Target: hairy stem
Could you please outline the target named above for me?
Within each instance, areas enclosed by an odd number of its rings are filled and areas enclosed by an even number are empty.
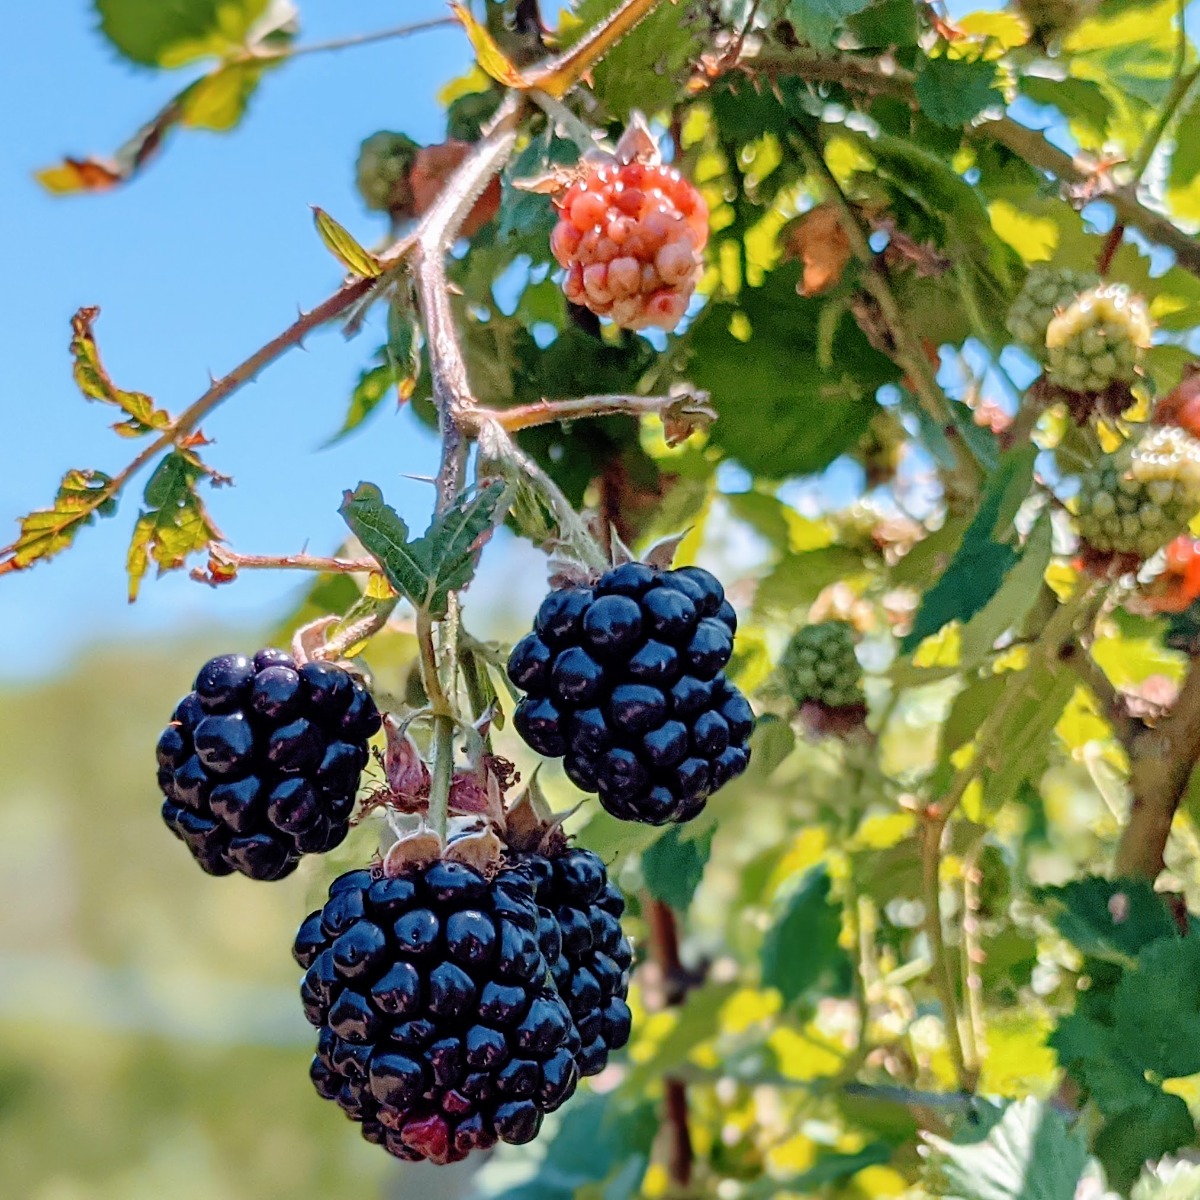
[[[974,844],[963,863],[962,912],[961,926],[962,936],[961,966],[965,1014],[964,1046],[968,1069],[977,1079],[981,1069],[986,1045],[986,1030],[983,1000],[983,984],[980,968],[985,959],[981,937],[981,911],[980,888],[982,877],[980,862],[984,843],[981,837]]]
[[[503,167],[515,144],[517,125],[522,107],[518,99],[510,96],[494,119],[491,129],[459,166],[422,222],[413,255],[418,297],[428,347],[434,404],[437,410],[442,449],[437,484],[437,513],[448,511],[461,489],[466,452],[462,415],[475,406],[449,300],[445,263],[446,250],[489,180]]]
[[[326,573],[353,573],[378,571],[379,563],[371,557],[351,559],[338,557],[316,556],[303,553],[288,555],[257,555],[240,553],[214,543],[209,552],[218,562],[242,569],[272,569],[299,570]]]
[[[643,396],[626,394],[590,396],[570,399],[546,400],[502,410],[488,410],[487,419],[509,433],[547,424],[614,415],[661,415],[669,409],[679,408],[685,416],[693,416],[700,420],[715,420],[716,414],[709,406],[707,392],[696,392],[686,395]]]
[[[457,20],[452,17],[442,17],[396,26],[363,34],[351,35],[319,42],[305,43],[292,47],[270,48],[251,48],[235,60],[255,62],[285,60],[308,55],[342,50],[385,41],[401,39],[434,29],[457,26]]]
[[[431,780],[427,819],[430,827],[441,839],[444,845],[447,839],[449,808],[449,798],[453,776],[455,720],[448,716],[436,716],[433,720],[433,744]]]

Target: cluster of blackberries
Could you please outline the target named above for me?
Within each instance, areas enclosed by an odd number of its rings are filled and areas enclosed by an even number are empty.
[[[306,970],[301,989],[306,1016],[320,1031],[310,1075],[317,1090],[362,1125],[363,1136],[403,1160],[447,1163],[502,1141],[521,1145],[535,1137],[545,1116],[573,1094],[580,1076],[602,1068],[609,1050],[623,1045],[629,1036],[629,1011],[624,1002],[631,952],[617,919],[624,905],[596,856],[577,849],[553,860],[533,855],[526,862],[499,870],[491,879],[467,864],[443,860],[388,878],[362,869],[344,874],[331,884],[327,903],[304,922],[295,941],[294,956]]]
[[[721,673],[732,653],[736,616],[715,576],[695,566],[660,572],[643,563],[626,563],[607,572],[591,587],[564,587],[551,592],[539,608],[533,631],[514,646],[507,669],[513,684],[526,693],[514,712],[514,726],[531,748],[547,757],[564,757],[566,774],[581,790],[597,792],[604,807],[618,818],[658,824],[694,818],[711,793],[746,769],[754,714],[744,697]]]
[[[380,727],[381,718],[369,693],[352,674],[330,663],[312,662],[301,666],[280,650],[264,649],[252,658],[232,653],[214,658],[202,667],[189,694],[179,704],[157,744],[158,782],[164,796],[162,817],[207,872],[221,876],[235,870],[260,881],[279,879],[293,871],[304,853],[323,853],[338,845],[347,834],[360,777],[369,756],[367,741]]]

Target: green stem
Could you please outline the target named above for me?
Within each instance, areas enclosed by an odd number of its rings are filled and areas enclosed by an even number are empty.
[[[433,754],[432,773],[428,810],[428,823],[445,845],[447,838],[449,807],[449,798],[453,774],[454,758],[454,739],[455,723],[451,716],[436,716],[433,722]]]

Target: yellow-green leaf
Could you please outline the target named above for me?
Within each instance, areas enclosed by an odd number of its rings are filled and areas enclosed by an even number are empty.
[[[122,436],[134,437],[165,429],[171,423],[170,413],[154,407],[153,399],[145,394],[122,390],[114,384],[101,362],[92,329],[100,311],[96,306],[78,309],[72,320],[73,335],[70,348],[74,362],[74,380],[86,398],[110,404],[127,414],[126,418],[112,426]]]
[[[356,239],[331,216],[319,207],[313,207],[314,219],[317,230],[327,248],[351,273],[364,278],[378,278],[382,273],[382,268],[377,258],[358,243]]]
[[[64,476],[52,507],[33,511],[20,519],[20,532],[15,542],[0,549],[0,575],[26,568],[36,563],[50,558],[69,547],[80,529],[93,521],[96,514],[110,515],[114,508],[111,477],[97,471],[72,469]]]

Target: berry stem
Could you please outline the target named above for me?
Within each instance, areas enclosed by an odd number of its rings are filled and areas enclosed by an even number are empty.
[[[445,846],[447,839],[449,798],[453,774],[454,756],[453,740],[455,725],[450,716],[436,716],[433,721],[433,744],[431,782],[428,809],[428,825]]]
[[[406,38],[426,31],[458,26],[457,20],[451,17],[429,19],[361,34],[349,35],[320,42],[303,43],[294,47],[270,48],[251,48],[233,58],[233,62],[270,62],[286,60],[309,55],[337,51],[392,40]]]
[[[240,569],[273,569],[300,570],[327,573],[346,573],[375,572],[379,570],[379,565],[375,559],[369,557],[352,559],[338,557],[316,556],[303,553],[288,555],[260,555],[239,553],[226,547],[214,544],[210,548],[210,554],[219,563]]]

